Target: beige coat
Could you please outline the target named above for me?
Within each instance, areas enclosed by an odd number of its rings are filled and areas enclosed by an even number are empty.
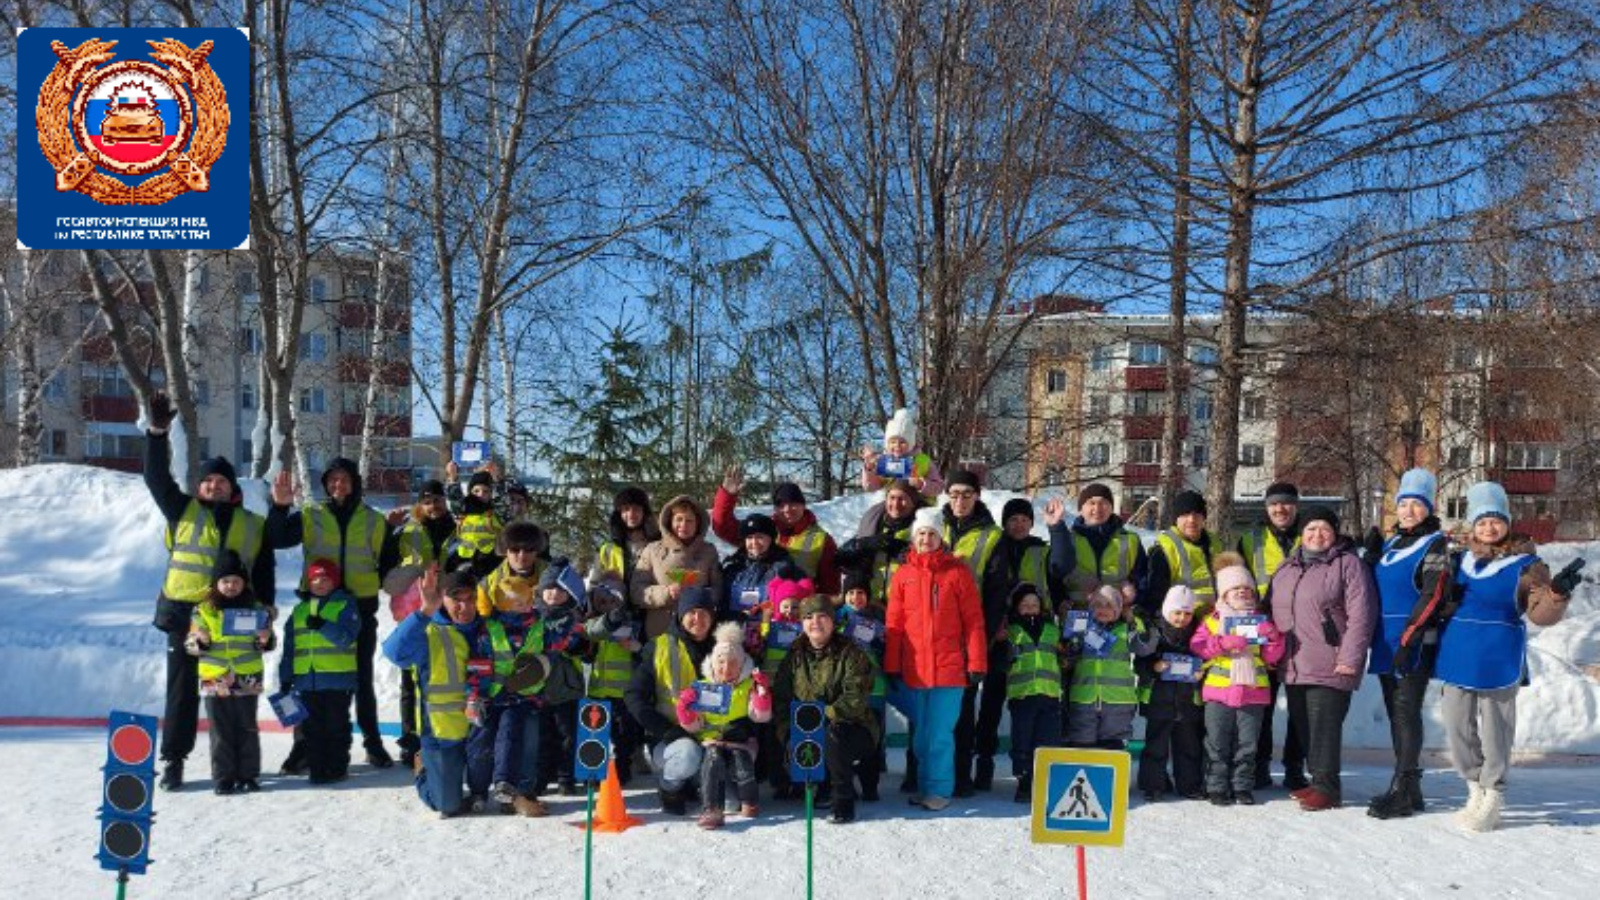
[[[639,554],[629,585],[629,600],[645,612],[646,640],[663,633],[674,614],[677,602],[671,591],[675,585],[688,582],[707,589],[714,600],[720,601],[722,587],[719,557],[715,549],[704,539],[710,525],[705,509],[686,496],[679,496],[664,505],[658,516],[663,537],[645,546]],[[671,511],[683,503],[694,509],[698,525],[694,537],[687,543],[681,541],[671,532]]]

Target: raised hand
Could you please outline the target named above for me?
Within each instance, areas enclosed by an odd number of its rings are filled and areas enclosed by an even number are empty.
[[[286,469],[279,472],[274,479],[271,490],[273,503],[280,506],[291,506],[294,500],[293,481],[291,473]]]
[[[1067,510],[1065,503],[1059,497],[1053,497],[1045,503],[1044,512],[1044,518],[1047,525],[1053,527],[1064,520]]]

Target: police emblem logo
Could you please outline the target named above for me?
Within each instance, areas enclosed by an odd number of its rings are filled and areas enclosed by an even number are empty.
[[[207,60],[215,45],[209,39],[192,49],[174,38],[148,42],[154,63],[137,60],[114,61],[117,42],[92,38],[72,48],[57,40],[49,45],[59,61],[41,87],[36,112],[40,146],[56,175],[55,190],[79,192],[100,203],[116,205],[158,205],[187,192],[203,193],[210,189],[209,172],[226,147],[229,119],[226,90]],[[160,173],[137,184],[127,178]]]

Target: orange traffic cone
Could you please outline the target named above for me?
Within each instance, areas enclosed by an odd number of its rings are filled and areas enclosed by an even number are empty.
[[[601,787],[593,819],[593,831],[598,832],[618,833],[643,823],[627,813],[615,762],[613,759],[609,764],[607,776]],[[583,828],[586,823],[571,823],[576,827]]]

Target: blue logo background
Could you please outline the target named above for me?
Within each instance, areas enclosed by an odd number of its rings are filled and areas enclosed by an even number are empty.
[[[249,237],[249,195],[248,144],[249,92],[248,69],[250,47],[243,32],[230,28],[107,28],[29,28],[18,35],[17,69],[18,109],[18,241],[35,249],[97,247],[120,249],[234,249]],[[114,61],[135,60],[156,64],[148,42],[174,38],[192,49],[209,39],[215,43],[206,61],[221,80],[228,96],[229,122],[226,147],[209,172],[209,190],[204,193],[186,192],[160,205],[104,205],[77,191],[56,191],[56,174],[40,147],[36,115],[40,89],[59,61],[50,46],[54,40],[73,48],[91,38],[116,42]],[[75,239],[56,220],[61,217],[206,219],[204,239],[146,237],[141,240]],[[169,170],[165,170],[120,180],[133,186]],[[119,177],[97,167],[98,174]]]
[[[1087,765],[1079,763],[1055,763],[1048,770],[1044,827],[1051,831],[1109,833],[1115,800],[1114,792],[1115,770],[1109,766]],[[1086,773],[1089,786],[1105,815],[1095,819],[1054,817],[1052,814],[1069,792],[1079,771]]]

